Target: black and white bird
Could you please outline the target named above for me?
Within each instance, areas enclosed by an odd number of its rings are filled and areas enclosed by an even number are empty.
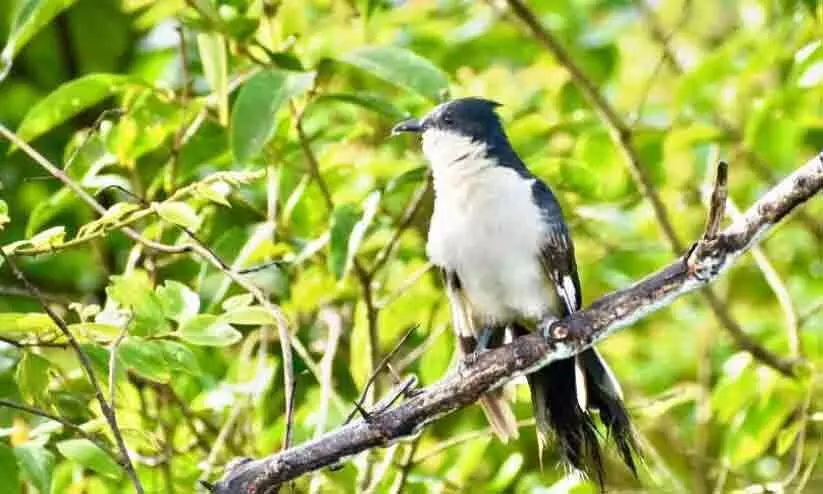
[[[460,98],[441,104],[423,118],[407,120],[395,126],[392,133],[411,132],[422,134],[422,150],[432,169],[435,200],[427,244],[428,258],[442,270],[454,326],[463,355],[500,344],[507,329],[516,336],[532,329],[537,321],[562,317],[581,308],[581,293],[572,240],[557,200],[545,183],[533,176],[511,146],[495,109],[500,104],[480,98]],[[541,450],[548,438],[554,438],[562,457],[573,467],[603,481],[602,455],[592,411],[596,411],[624,462],[635,473],[635,444],[629,417],[623,403],[621,387],[600,354],[593,347],[573,358],[554,362],[528,376]],[[480,403],[496,435],[505,441],[519,436],[515,417],[500,390],[485,395]]]

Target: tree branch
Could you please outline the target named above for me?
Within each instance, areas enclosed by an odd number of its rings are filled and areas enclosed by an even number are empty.
[[[389,444],[417,433],[428,423],[473,403],[488,391],[504,384],[515,377],[531,372],[553,361],[571,357],[613,333],[670,304],[677,298],[706,285],[717,278],[789,213],[823,188],[823,154],[819,154],[774,187],[728,227],[712,238],[704,235],[687,254],[655,273],[629,287],[599,298],[591,306],[568,317],[541,325],[540,331],[519,337],[511,343],[475,356],[470,364],[464,361],[441,380],[398,406],[369,414],[368,420],[361,419],[312,441],[259,460],[236,461],[213,488],[215,494],[263,494],[278,485],[304,474],[339,462],[364,450]],[[791,363],[780,363],[791,372]]]

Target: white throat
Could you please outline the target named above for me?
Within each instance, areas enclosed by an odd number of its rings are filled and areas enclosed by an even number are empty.
[[[467,178],[495,165],[486,158],[487,146],[481,142],[459,133],[438,129],[428,129],[422,135],[422,149],[425,157],[431,165],[436,187],[438,182],[448,182]]]

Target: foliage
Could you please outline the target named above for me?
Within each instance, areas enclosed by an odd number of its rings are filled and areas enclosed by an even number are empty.
[[[99,212],[32,161],[30,151],[0,140],[0,243],[77,337],[108,400],[112,395],[120,429],[146,492],[193,492],[198,478],[214,480],[232,456],[266,456],[282,447],[287,429],[281,323],[293,338],[294,414],[291,443],[301,443],[343,423],[378,363],[411,331],[391,360],[394,371],[430,385],[446,372],[454,359],[448,309],[438,276],[426,263],[424,244],[432,200],[417,143],[407,138],[388,139],[391,126],[404,115],[420,115],[445,96],[481,95],[496,100],[513,143],[526,162],[557,191],[573,231],[586,302],[627,284],[674,257],[619,148],[572,78],[499,2],[440,1],[244,0],[16,0],[0,5],[0,120],[103,205]],[[741,208],[823,145],[823,6],[800,0],[658,1],[566,0],[528,3],[631,127],[640,158],[682,239],[701,232],[706,210],[700,192],[719,156],[731,161],[730,196]],[[623,384],[647,459],[638,481],[610,460],[610,486],[661,492],[718,492],[768,484],[815,492],[823,488],[819,365],[823,362],[823,206],[819,198],[762,244],[762,259],[746,258],[715,289],[734,318],[754,340],[776,354],[805,358],[796,379],[787,378],[737,348],[701,297],[689,297],[611,338],[601,347]],[[91,385],[63,332],[3,265],[0,287],[0,400],[29,405],[80,428],[0,405],[0,469],[4,492],[131,492],[132,486],[116,458],[119,450]],[[297,492],[463,491],[481,485],[493,492],[593,492],[594,486],[556,469],[554,451],[539,461],[527,388],[522,383],[510,388],[518,417],[526,421],[520,439],[506,446],[491,438],[477,406],[438,421],[414,439],[297,480]],[[392,375],[382,368],[366,403],[379,399],[393,384]],[[127,228],[164,248],[135,242]]]

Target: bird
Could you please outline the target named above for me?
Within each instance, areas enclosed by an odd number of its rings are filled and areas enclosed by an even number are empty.
[[[511,145],[497,112],[500,103],[479,97],[463,97],[441,103],[422,118],[405,120],[393,127],[392,134],[415,133],[421,136],[422,152],[431,170],[434,192],[434,204],[426,246],[427,257],[441,272],[461,356],[468,356],[503,343],[506,332],[515,337],[535,329],[538,322],[564,317],[580,309],[582,298],[573,242],[558,201],[548,185],[530,172]],[[561,458],[572,470],[597,479],[602,487],[604,479],[603,458],[595,418],[596,414],[627,467],[637,476],[635,458],[638,454],[635,436],[623,399],[623,391],[613,372],[594,346],[571,358],[555,361],[527,376],[537,428],[540,458],[547,443],[554,440]],[[495,434],[504,442],[518,437],[518,426],[510,406],[500,389],[481,396],[480,404]]]

